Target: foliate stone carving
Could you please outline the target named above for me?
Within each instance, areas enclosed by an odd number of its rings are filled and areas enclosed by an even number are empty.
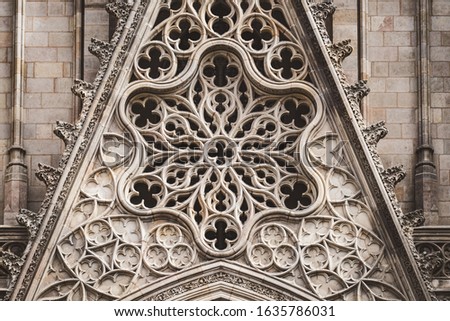
[[[366,127],[362,130],[365,140],[369,147],[376,146],[380,140],[384,138],[388,133],[388,131],[386,127],[385,126],[385,121],[381,121]]]
[[[334,14],[336,7],[330,0],[326,2],[318,3],[314,3],[314,2],[310,4],[310,8],[316,22],[319,31],[326,46],[327,45],[331,45],[331,41],[329,37],[328,32],[326,28],[325,21],[330,15]]]
[[[332,44],[327,46],[327,48],[329,52],[330,57],[335,65],[336,66],[342,66],[342,63],[346,57],[348,57],[353,51],[353,49],[351,45],[350,46],[351,40],[347,39],[336,44]]]
[[[26,209],[21,209],[17,217],[17,220],[19,224],[26,227],[29,234],[30,240],[34,240],[36,237],[42,222],[42,215],[33,212]]]
[[[422,253],[421,255],[421,259],[419,265],[423,274],[425,279],[430,280],[435,273],[437,271],[443,266],[444,262],[444,260],[440,252],[436,251],[428,253]]]
[[[104,65],[108,63],[112,55],[112,53],[115,47],[113,44],[94,38],[91,38],[91,43],[88,47],[89,51],[99,59],[101,65]]]
[[[261,294],[275,301],[293,301],[294,298],[282,292],[265,286],[264,284],[255,282],[236,275],[224,272],[218,272],[211,275],[203,276],[193,281],[186,282],[176,286],[154,296],[150,296],[144,300],[151,301],[166,301],[184,293],[210,285],[215,285],[213,283],[224,282],[234,287],[238,287],[250,290],[256,293]]]
[[[57,121],[56,129],[54,131],[55,135],[62,139],[67,147],[69,145],[75,141],[78,136],[78,130],[75,125],[65,122],[61,121]]]
[[[413,229],[416,227],[422,226],[425,222],[425,218],[423,210],[415,210],[417,211],[410,212],[403,215],[399,218],[402,226],[404,230],[405,234],[412,236]]]
[[[95,88],[93,84],[86,82],[82,80],[76,79],[73,86],[72,87],[72,91],[74,94],[78,96],[84,101],[92,100],[95,93]]]
[[[38,166],[38,171],[36,172],[36,176],[40,181],[44,182],[48,189],[54,189],[57,184],[60,178],[61,172],[61,170],[50,166],[45,164],[39,163]]]
[[[11,276],[14,281],[20,273],[24,262],[24,259],[9,251],[5,251],[0,249],[0,267],[7,271]]]
[[[344,90],[347,96],[348,101],[352,110],[356,120],[361,130],[365,129],[365,123],[362,116],[360,109],[360,103],[363,98],[369,94],[370,89],[367,85],[367,80],[361,80],[353,84],[348,84],[345,80],[341,80]]]
[[[361,80],[356,83],[351,85],[347,85],[343,87],[347,95],[347,97],[349,101],[352,105],[359,105],[362,99],[369,94],[370,90],[367,85],[367,81],[365,80]]]
[[[388,168],[381,172],[381,176],[386,187],[388,191],[393,191],[396,185],[405,178],[406,174],[406,173],[403,168],[403,165],[397,165],[399,166],[394,166],[390,168]]]
[[[446,278],[450,277],[450,242],[424,242],[420,241],[415,244],[418,253],[420,256],[418,262],[419,266],[423,268],[425,275],[429,280],[433,279]],[[433,262],[426,264],[427,260],[431,258]]]
[[[108,13],[113,14],[116,18],[120,20],[125,21],[128,17],[132,8],[132,3],[131,3],[127,0],[115,0],[111,2],[106,4],[106,9]]]

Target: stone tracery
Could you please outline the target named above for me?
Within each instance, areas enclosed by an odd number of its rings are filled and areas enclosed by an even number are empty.
[[[155,27],[147,34],[135,59],[130,82],[113,120],[103,137],[97,161],[85,177],[69,230],[62,236],[41,288],[40,299],[118,299],[159,277],[172,274],[209,260],[232,258],[312,292],[317,298],[338,299],[403,299],[383,243],[374,227],[371,210],[364,202],[358,180],[347,164],[343,149],[328,150],[329,146],[341,146],[338,134],[325,135],[325,115],[314,85],[307,80],[309,65],[302,45],[289,30],[284,5],[277,0],[243,1],[219,0],[208,2],[185,0],[161,2]]]

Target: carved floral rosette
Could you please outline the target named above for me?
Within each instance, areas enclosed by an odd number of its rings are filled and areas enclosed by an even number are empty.
[[[38,291],[41,300],[95,300],[120,299],[157,280],[214,260],[230,260],[308,291],[318,298],[355,300],[404,299],[389,257],[358,179],[345,152],[346,148],[325,111],[323,101],[314,84],[305,50],[290,22],[286,5],[276,0],[217,1],[171,0],[149,4],[155,15],[155,26],[147,31],[142,39],[119,102],[98,144],[96,156],[85,175],[77,198]]]

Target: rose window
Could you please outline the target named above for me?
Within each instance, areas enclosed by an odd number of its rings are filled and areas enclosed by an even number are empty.
[[[201,230],[202,241],[215,251],[225,251],[231,249],[245,231],[247,222],[255,220],[257,216],[272,212],[288,215],[305,215],[306,211],[316,200],[317,189],[315,183],[306,173],[301,154],[302,135],[317,115],[316,102],[312,96],[299,91],[287,94],[271,93],[256,88],[244,72],[245,66],[237,55],[221,50],[206,55],[201,61],[199,68],[188,89],[183,92],[167,90],[167,94],[152,94],[151,89],[130,94],[125,107],[126,122],[145,146],[142,168],[127,185],[127,203],[134,212],[143,215],[171,210],[186,216]],[[254,28],[261,26],[254,21]]]

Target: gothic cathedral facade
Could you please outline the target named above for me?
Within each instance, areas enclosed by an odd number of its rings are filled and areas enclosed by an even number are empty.
[[[0,78],[2,173],[0,228],[0,298],[7,300],[448,300],[450,296],[450,110],[450,3],[439,0],[324,0],[141,0],[36,2],[23,0],[0,2]]]

